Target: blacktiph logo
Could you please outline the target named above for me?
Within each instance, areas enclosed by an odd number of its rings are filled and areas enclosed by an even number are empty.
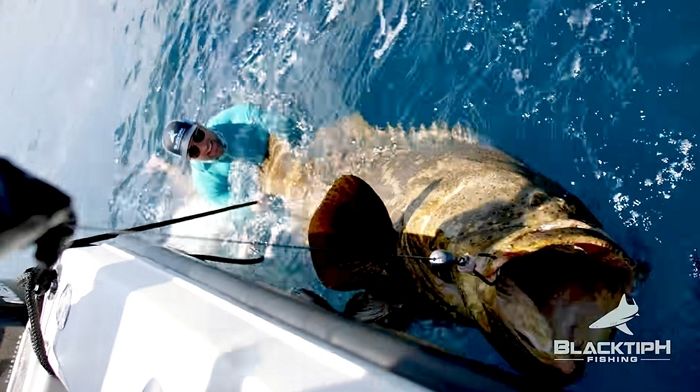
[[[614,309],[590,325],[589,328],[596,329],[614,327],[628,335],[634,335],[626,324],[630,320],[635,316],[639,316],[638,311],[638,307],[633,298],[632,304],[629,304],[625,294],[623,294],[618,307]]]
[[[625,363],[643,361],[670,361],[671,349],[671,340],[610,342],[606,341],[579,343],[566,340],[554,340],[554,354],[556,360],[574,360],[601,363]],[[628,302],[627,296],[623,294],[617,307],[606,314],[591,324],[589,329],[616,328],[627,335],[634,335],[627,323],[639,315],[639,308],[635,300]],[[556,358],[557,355],[562,356],[568,356],[565,358]],[[584,356],[577,358],[572,356]]]

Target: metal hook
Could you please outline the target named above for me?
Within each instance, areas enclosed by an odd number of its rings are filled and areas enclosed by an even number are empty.
[[[468,254],[466,254],[456,259],[452,253],[441,249],[439,249],[432,252],[430,256],[430,262],[432,266],[438,267],[453,265],[456,263],[459,271],[469,273],[475,276],[489,286],[494,286],[497,280],[491,281],[476,270],[477,265],[476,258]],[[487,257],[491,259],[496,259],[496,256],[486,253],[479,253],[477,257]]]

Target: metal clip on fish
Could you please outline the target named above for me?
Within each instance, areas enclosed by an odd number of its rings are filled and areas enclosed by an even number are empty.
[[[455,258],[453,254],[447,251],[439,249],[432,252],[429,257],[432,266],[451,265],[455,263]]]
[[[457,258],[451,253],[445,250],[437,249],[430,254],[430,261],[431,265],[437,267],[450,266],[456,264],[459,272],[472,274],[481,280],[486,284],[491,286],[495,285],[495,281],[490,281],[475,269],[477,265],[476,261],[476,257],[466,254],[458,258]],[[491,258],[494,256],[480,252],[479,257],[487,257]]]

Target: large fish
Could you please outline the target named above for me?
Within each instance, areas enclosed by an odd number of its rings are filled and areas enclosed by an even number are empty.
[[[475,137],[463,129],[438,126],[408,131],[398,128],[376,129],[356,114],[318,132],[313,143],[302,153],[291,151],[282,143],[274,143],[261,177],[263,191],[284,196],[292,214],[307,231],[315,270],[323,285],[336,290],[364,290],[347,302],[345,315],[399,329],[418,318],[444,318],[478,327],[500,354],[516,368],[530,375],[546,375],[572,381],[582,374],[584,361],[554,359],[553,342],[556,338],[580,343],[609,340],[614,329],[589,329],[589,325],[615,307],[634,284],[634,262],[601,228],[601,224],[579,199],[509,155],[478,142]],[[429,259],[435,250],[442,250],[442,258]]]

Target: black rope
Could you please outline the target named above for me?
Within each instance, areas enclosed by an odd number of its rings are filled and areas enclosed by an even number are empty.
[[[203,254],[195,254],[187,253],[188,255],[204,261],[211,261],[224,264],[245,265],[253,265],[261,263],[264,261],[264,257],[261,256],[256,258],[244,259],[238,259],[230,258],[219,256]]]
[[[75,248],[89,246],[96,242],[112,239],[122,234],[149,230],[166,226],[182,222],[216,214],[245,207],[259,203],[256,200],[244,203],[238,204],[210,211],[172,219],[141,225],[126,229],[109,232],[89,237],[77,239],[70,244],[69,248]]]
[[[48,374],[55,377],[55,373],[50,365],[46,351],[42,332],[39,320],[39,313],[37,299],[40,295],[36,293],[37,283],[37,279],[39,272],[38,267],[26,269],[21,279],[24,284],[25,296],[25,301],[28,313],[30,338],[33,350],[39,362]]]

